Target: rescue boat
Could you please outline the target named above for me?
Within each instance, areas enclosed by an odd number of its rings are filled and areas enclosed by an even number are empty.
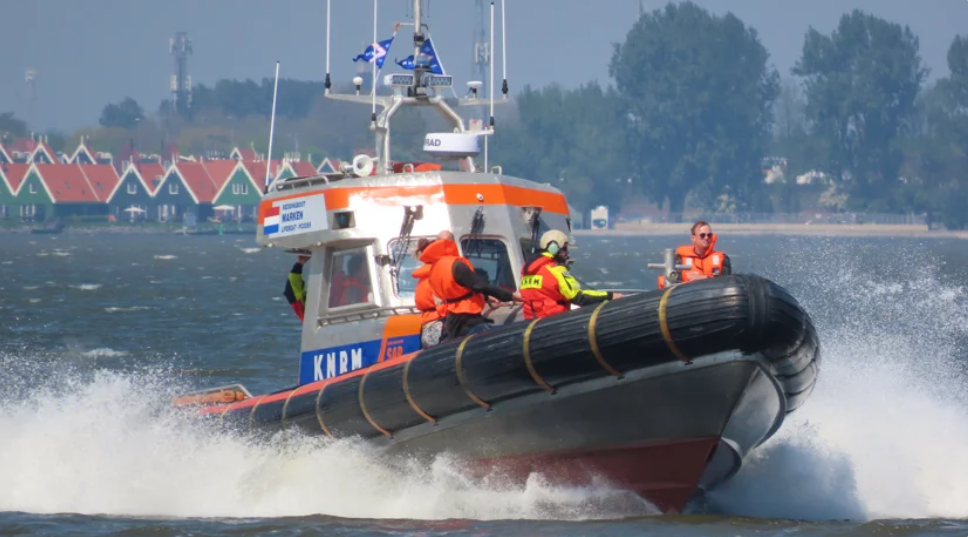
[[[421,350],[421,315],[414,305],[415,246],[420,237],[434,238],[442,229],[453,231],[463,256],[492,284],[516,291],[522,266],[535,251],[538,237],[549,228],[572,232],[566,196],[552,186],[503,174],[500,168],[479,165],[480,140],[493,134],[493,127],[471,132],[453,106],[489,104],[473,95],[455,101],[443,97],[452,80],[418,64],[413,73],[388,75],[393,95],[338,95],[327,89],[327,97],[380,106],[372,121],[377,138],[375,157],[360,155],[334,173],[272,181],[259,208],[256,242],[266,248],[308,252],[311,256],[304,269],[307,293],[301,336],[298,384],[270,394],[254,395],[240,385],[203,390],[176,401],[199,406],[198,412],[226,427],[264,435],[288,428],[333,438],[361,437],[393,453],[426,458],[446,453],[464,462],[469,473],[523,480],[537,471],[552,483],[612,487],[640,494],[664,512],[680,512],[691,498],[722,483],[740,470],[748,454],[779,430],[786,415],[806,402],[819,374],[820,344],[809,315],[783,287],[757,275],[732,275],[635,293],[624,298],[538,320],[524,320],[519,307],[505,304],[485,311],[494,329]],[[395,162],[390,157],[390,120],[403,107],[433,107],[452,123],[453,132],[426,135],[427,163]],[[424,42],[418,0],[414,6],[416,56]],[[667,251],[666,262],[656,267],[671,275],[679,268]]]

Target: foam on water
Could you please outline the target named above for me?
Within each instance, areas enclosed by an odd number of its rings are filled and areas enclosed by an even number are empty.
[[[86,291],[91,291],[99,289],[103,284],[95,284],[87,283],[89,284],[72,285],[69,287],[76,289]]]
[[[828,268],[850,258],[845,252],[811,252],[802,260],[812,289],[802,301],[818,326],[824,352],[820,382],[806,405],[789,416],[779,434],[760,448],[734,480],[712,494],[712,499],[730,514],[809,519],[968,518],[968,459],[961,456],[968,442],[968,391],[965,387],[964,341],[968,341],[968,312],[965,289],[944,284],[936,274],[919,272],[910,278],[890,280],[879,278],[857,266],[831,272]],[[893,261],[903,266],[922,266],[926,260],[901,256]]]
[[[4,484],[0,489],[0,511],[188,517],[273,517],[321,514],[355,518],[478,519],[604,517],[655,512],[641,501],[616,494],[548,486],[537,475],[520,487],[497,480],[484,482],[468,480],[446,455],[425,466],[410,460],[381,455],[376,448],[357,441],[330,441],[320,437],[280,434],[268,442],[256,442],[209,429],[204,423],[167,410],[174,384],[164,372],[130,374],[95,372],[53,386],[28,388],[37,362],[7,360],[3,367],[25,369],[16,388],[0,383],[0,471]]]
[[[86,351],[85,350],[82,354],[87,357],[99,358],[104,357],[110,358],[111,357],[119,357],[126,356],[128,353],[124,351],[120,351],[109,348],[99,348]]]

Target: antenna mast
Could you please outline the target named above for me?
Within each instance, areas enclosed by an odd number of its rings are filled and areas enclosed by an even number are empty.
[[[277,60],[275,68],[275,77],[271,115],[270,122],[270,131],[267,157],[266,161],[267,171],[266,169],[265,188],[265,192],[267,194],[272,181],[271,169],[274,132],[274,127],[276,108],[279,73],[279,61]]]
[[[429,69],[429,66],[423,66],[420,61],[421,53],[421,49],[425,42],[425,36],[422,30],[422,18],[421,16],[422,0],[414,0],[414,70],[414,80],[413,91],[415,96],[417,93],[417,89],[420,85],[421,76]]]
[[[177,33],[170,41],[170,53],[175,59],[175,72],[172,76],[170,89],[172,93],[173,107],[178,113],[187,115],[190,111],[192,95],[191,78],[188,72],[188,56],[193,52],[192,42],[187,33],[182,31]]]
[[[485,25],[485,21],[484,0],[475,0],[474,15],[474,41],[472,73],[473,79],[482,82],[482,86],[486,86],[488,80],[487,70],[490,63],[491,53],[490,46],[487,40]],[[479,119],[484,119],[484,114],[482,110]]]

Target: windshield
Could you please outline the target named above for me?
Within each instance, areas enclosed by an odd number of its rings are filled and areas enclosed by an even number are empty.
[[[396,262],[398,269],[395,274],[394,280],[395,284],[395,290],[398,297],[411,299],[414,297],[417,280],[411,277],[413,270],[423,265],[414,254],[420,237],[410,237],[409,240],[405,239],[396,239],[390,242],[388,249],[392,260]],[[427,239],[433,239],[431,236]]]
[[[464,257],[470,261],[478,274],[487,279],[490,284],[512,291],[517,290],[516,277],[512,268],[507,248],[503,242],[497,239],[465,238],[461,240],[461,247]]]

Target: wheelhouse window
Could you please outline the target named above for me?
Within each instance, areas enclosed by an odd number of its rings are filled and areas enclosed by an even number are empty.
[[[401,298],[414,298],[417,280],[412,277],[412,272],[423,264],[415,255],[416,247],[421,237],[410,237],[409,240],[396,239],[390,242],[388,250],[395,269],[394,285],[397,296]],[[432,236],[427,239],[433,240]]]
[[[501,240],[490,238],[472,238],[466,237],[461,239],[461,249],[464,257],[468,259],[474,267],[477,274],[488,280],[490,284],[512,291],[517,290],[517,278],[512,268],[507,246]]]
[[[537,229],[534,233],[533,238],[531,237],[521,240],[521,244],[523,259],[528,260],[535,255],[540,250],[539,241],[541,236],[546,232],[552,229],[545,221],[544,219],[539,217]]]
[[[365,248],[334,252],[329,277],[329,308],[337,308],[362,304],[374,303],[373,293],[368,263],[368,258]]]

